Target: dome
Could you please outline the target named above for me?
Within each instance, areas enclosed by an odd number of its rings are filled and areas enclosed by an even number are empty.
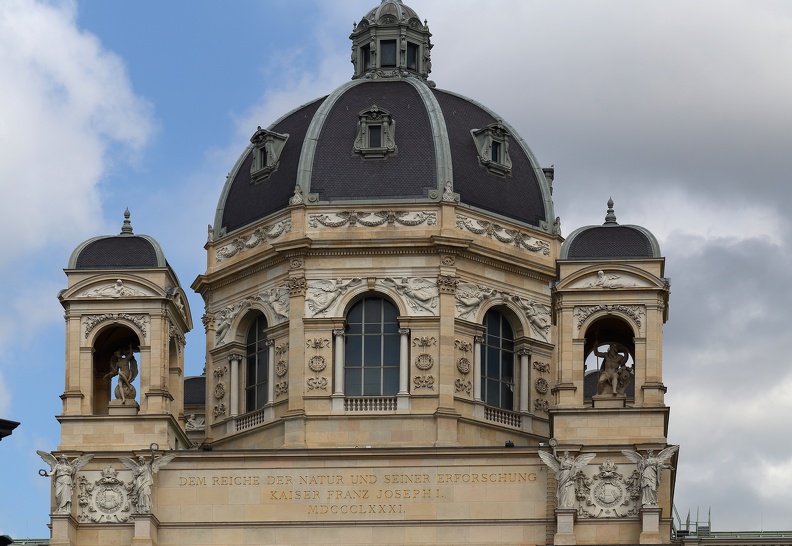
[[[552,169],[542,169],[526,143],[509,124],[491,110],[464,96],[438,88],[427,78],[431,70],[431,35],[426,22],[421,22],[416,13],[399,0],[384,0],[358,23],[351,34],[353,77],[330,94],[292,110],[265,129],[257,128],[227,179],[216,210],[213,236],[220,237],[255,223],[296,203],[304,206],[380,204],[390,207],[400,203],[430,203],[452,198],[461,206],[479,210],[552,233],[554,216],[551,195]]]
[[[641,226],[629,225],[619,225],[616,221],[612,200],[609,200],[605,223],[600,226],[588,226],[576,229],[562,244],[560,259],[618,259],[641,258],[657,258],[661,257],[659,245],[655,237],[647,230]]]
[[[401,0],[382,0],[381,4],[368,12],[364,19],[371,23],[375,23],[379,21],[384,17],[389,15],[394,17],[398,20],[404,20],[412,18],[420,19],[415,11],[407,5],[403,4]]]
[[[128,209],[124,213],[125,218],[120,235],[114,236],[101,236],[90,239],[79,245],[73,252],[69,260],[68,269],[128,269],[166,267],[167,263],[161,248],[155,239],[146,235],[134,235],[130,221],[130,213]]]

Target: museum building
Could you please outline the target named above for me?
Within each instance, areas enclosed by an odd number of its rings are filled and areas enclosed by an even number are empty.
[[[66,317],[66,358],[60,445],[41,455],[52,467],[51,546],[309,544],[670,544],[677,446],[667,445],[669,417],[662,371],[662,339],[670,289],[658,243],[646,228],[618,223],[613,202],[602,203],[603,224],[578,228],[563,239],[552,201],[553,168],[543,168],[514,127],[485,106],[430,81],[432,38],[427,22],[399,0],[383,0],[353,27],[350,82],[256,130],[225,181],[206,243],[206,270],[190,285],[205,301],[206,369],[201,377],[184,378],[184,335],[194,327],[186,294],[155,238],[135,233],[128,210],[119,234],[89,239],[75,249],[66,268],[67,286],[59,295]]]

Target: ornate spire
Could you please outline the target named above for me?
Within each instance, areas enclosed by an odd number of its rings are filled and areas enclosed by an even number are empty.
[[[608,207],[604,225],[605,224],[618,224],[616,220],[616,216],[613,208],[614,204],[612,198],[609,198],[608,203],[607,202]]]
[[[121,235],[133,235],[133,229],[131,225],[130,218],[130,212],[127,207],[124,213],[124,220],[123,225],[121,231]]]

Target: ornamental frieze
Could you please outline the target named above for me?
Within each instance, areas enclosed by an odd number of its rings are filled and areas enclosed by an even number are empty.
[[[120,320],[125,320],[135,325],[146,338],[147,332],[146,328],[149,323],[149,316],[146,314],[133,314],[121,313],[115,314],[110,313],[98,315],[85,315],[82,320],[85,330],[84,337],[87,339],[91,331],[100,323],[109,321],[116,322]]]
[[[513,244],[517,247],[523,249],[533,252],[539,252],[546,256],[550,255],[549,243],[545,241],[538,239],[518,230],[507,229],[495,223],[479,220],[475,220],[462,215],[456,214],[456,224],[457,228],[463,230],[508,244]]]
[[[414,212],[394,211],[389,210],[370,213],[349,211],[325,214],[315,214],[309,215],[309,227],[318,229],[320,225],[325,227],[334,228],[345,226],[353,227],[359,225],[367,227],[393,226],[397,224],[403,226],[417,226],[423,224],[430,226],[437,225],[437,212],[425,211]]]
[[[252,234],[246,237],[238,237],[234,239],[229,243],[223,246],[216,251],[216,261],[217,263],[230,258],[242,252],[252,249],[269,240],[274,239],[282,235],[291,231],[291,220],[287,219],[278,222],[272,226],[259,228],[255,230]]]
[[[603,312],[610,314],[613,312],[619,312],[627,316],[634,321],[639,329],[642,327],[642,320],[645,313],[644,305],[621,305],[615,304],[613,305],[579,306],[574,308],[574,315],[577,320],[577,326],[579,330],[588,317],[598,312]]]
[[[439,294],[440,290],[436,281],[423,278],[411,278],[403,277],[399,279],[389,278],[382,279],[377,283],[399,293],[406,305],[414,315],[427,315],[436,316],[438,312]]]

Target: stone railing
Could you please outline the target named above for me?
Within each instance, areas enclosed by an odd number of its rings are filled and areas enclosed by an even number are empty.
[[[381,397],[347,397],[344,401],[344,410],[350,412],[394,411],[397,409],[397,397]]]
[[[240,416],[236,418],[236,430],[239,431],[245,430],[256,426],[265,422],[266,421],[265,414],[265,408],[263,408]]]
[[[518,413],[491,407],[485,407],[485,419],[489,421],[514,427],[521,428],[522,424],[521,419],[521,415]]]

